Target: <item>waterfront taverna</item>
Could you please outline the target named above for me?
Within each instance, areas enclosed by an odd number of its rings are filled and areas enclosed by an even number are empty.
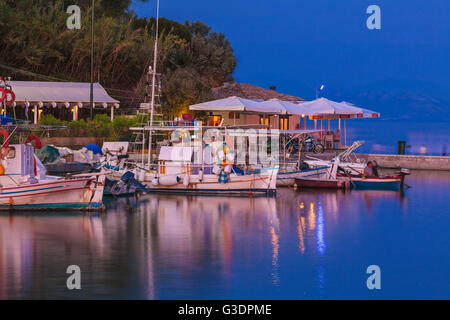
[[[82,112],[89,113],[90,101],[90,83],[74,82],[50,82],[28,81],[11,81],[10,83],[15,95],[15,102],[7,104],[7,112],[14,115],[14,118],[22,118],[27,119],[37,124],[41,116],[46,113],[54,115],[58,118],[77,120],[81,117]],[[113,99],[99,83],[94,83],[94,104],[96,109],[108,109],[112,120],[114,117],[114,109],[120,108],[120,101]]]
[[[373,111],[355,106],[349,103],[332,101],[325,98],[320,98],[310,101],[304,101],[303,99],[281,94],[275,91],[256,87],[251,85],[234,84],[213,90],[224,91],[216,95],[219,99],[189,106],[190,111],[207,112],[207,125],[212,126],[222,125],[226,126],[263,125],[270,129],[291,130],[308,129],[308,121],[310,129],[323,131],[317,137],[327,149],[344,149],[347,143],[346,134],[346,119],[357,118],[379,118],[380,114]],[[337,120],[338,124],[336,131],[331,130],[331,120]],[[226,97],[227,94],[240,94],[240,96],[232,96]],[[327,121],[327,129],[325,126]]]

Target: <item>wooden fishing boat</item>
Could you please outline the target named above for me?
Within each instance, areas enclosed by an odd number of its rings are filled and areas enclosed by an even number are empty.
[[[366,178],[362,178],[350,179],[354,183],[349,184],[356,189],[363,190],[371,189],[378,190],[400,190],[401,178],[402,177],[399,176],[395,177],[382,177]]]
[[[401,185],[402,178],[400,175],[396,176],[374,177],[355,176],[339,175],[337,180],[344,181],[349,183],[350,188],[357,190],[399,190]]]
[[[350,188],[358,190],[392,190],[397,191],[404,187],[404,180],[406,176],[410,174],[410,169],[402,168],[397,176],[392,176],[366,177],[363,175],[355,175],[340,173],[336,176],[339,180],[349,182]]]
[[[307,169],[303,170],[287,169],[283,170],[282,168],[278,173],[277,180],[277,187],[284,186],[293,186],[296,182],[295,180],[298,178],[308,178],[322,176],[326,173],[329,166],[322,166],[320,167]]]
[[[354,151],[358,148],[364,144],[364,141],[355,141],[351,146],[337,156],[340,160],[339,163],[339,167],[349,173],[357,175],[361,174],[366,166],[366,164],[363,159],[359,159],[355,156]],[[310,168],[314,168],[326,166],[330,166],[335,159],[327,160],[315,158],[311,156],[307,156],[308,159],[305,160],[305,162]]]
[[[297,186],[308,188],[315,188],[338,189],[344,189],[348,187],[348,181],[340,179],[338,179],[337,174],[338,169],[340,164],[340,160],[339,155],[333,159],[334,160],[329,162],[329,166],[327,169],[325,174],[308,177],[297,178],[296,181]]]
[[[196,166],[190,161],[194,151],[192,147],[185,147],[163,146],[158,157],[158,163],[148,170],[137,167],[131,170],[119,170],[111,172],[108,177],[109,181],[115,181],[116,185],[108,188],[109,192],[116,196],[134,192],[138,189],[150,193],[156,192],[165,193],[199,194],[216,195],[268,195],[276,193],[276,187],[278,168],[262,168],[245,172],[238,170],[230,165],[225,166],[208,164],[200,164]]]
[[[334,179],[314,178],[307,178],[303,177],[301,178],[297,178],[295,179],[297,186],[305,188],[314,188],[335,189],[342,189],[346,188],[347,182],[343,180]]]
[[[30,143],[9,145],[11,135],[5,130],[0,130],[0,134],[5,138],[0,149],[0,210],[103,210],[103,191],[106,171],[76,175],[68,175],[64,177],[47,176],[45,168],[34,153],[34,148]],[[15,127],[12,134],[18,129]]]

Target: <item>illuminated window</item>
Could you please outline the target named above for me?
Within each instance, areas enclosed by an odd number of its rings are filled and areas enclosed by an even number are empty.
[[[260,124],[263,125],[270,125],[270,118],[269,116],[265,117],[264,116],[260,116]]]
[[[279,121],[279,129],[282,130],[289,130],[289,117],[287,116],[280,116]]]
[[[222,116],[218,115],[220,116],[210,116],[209,119],[209,126],[219,126],[222,120]]]

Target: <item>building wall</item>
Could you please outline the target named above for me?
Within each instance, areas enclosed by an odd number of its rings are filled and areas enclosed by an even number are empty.
[[[260,115],[256,114],[240,114],[239,119],[234,120],[234,119],[230,117],[230,112],[214,112],[212,116],[221,116],[224,121],[224,126],[239,125],[260,125]],[[289,130],[303,129],[304,124],[302,118],[302,124],[300,129],[300,116],[295,115],[293,116],[289,116],[288,123],[289,121]],[[270,129],[280,129],[279,115],[273,115],[271,116],[267,116],[270,120]],[[308,128],[313,128],[313,122],[308,120]]]

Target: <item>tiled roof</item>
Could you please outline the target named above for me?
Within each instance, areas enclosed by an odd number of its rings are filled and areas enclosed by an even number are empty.
[[[212,90],[212,94],[215,99],[220,99],[227,98],[233,96],[248,99],[258,99],[263,100],[278,99],[284,101],[301,101],[305,99],[297,97],[280,93],[274,90],[271,90],[249,84],[243,83],[234,83],[232,84],[227,84],[221,87],[213,88]]]

